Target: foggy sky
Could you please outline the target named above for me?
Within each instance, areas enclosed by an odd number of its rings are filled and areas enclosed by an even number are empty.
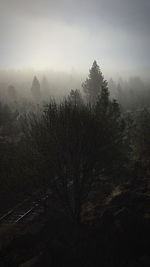
[[[40,69],[47,68],[57,70],[81,70],[83,71],[91,66],[94,59],[96,59],[103,69],[114,70],[126,70],[144,68],[150,68],[150,0],[53,0],[0,0],[0,69],[15,68],[34,68]]]

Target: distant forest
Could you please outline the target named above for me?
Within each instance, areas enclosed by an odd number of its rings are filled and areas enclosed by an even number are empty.
[[[10,84],[4,91],[1,85],[0,98],[0,210],[1,215],[19,202],[32,195],[36,192],[52,192],[55,198],[53,205],[63,213],[50,227],[53,215],[45,227],[54,228],[55,238],[52,230],[49,241],[47,250],[52,252],[55,260],[53,266],[64,266],[69,258],[71,262],[79,262],[83,256],[89,260],[88,265],[72,264],[67,266],[149,266],[144,264],[148,261],[145,255],[148,241],[148,224],[149,212],[145,202],[150,190],[150,101],[150,87],[142,82],[140,78],[131,78],[127,83],[122,80],[118,83],[111,79],[108,84],[95,60],[89,71],[89,75],[81,85],[82,89],[71,89],[68,95],[56,96],[51,91],[48,79],[44,77],[41,83],[35,75],[32,82],[28,97],[24,97],[19,93],[19,89]],[[72,224],[80,230],[77,235],[69,228]],[[44,263],[45,255],[49,256],[49,252],[43,252],[41,261]],[[130,252],[135,245],[136,256]],[[59,261],[59,253],[63,253],[62,262]],[[139,256],[141,265],[136,265],[136,260]],[[138,235],[143,238],[142,245],[139,240]],[[92,264],[97,259],[100,265]],[[115,191],[122,186],[121,193]],[[85,225],[86,233],[80,226]],[[34,266],[52,266],[40,264]],[[50,214],[45,211],[45,218]],[[79,234],[79,239],[77,244],[76,238]],[[54,245],[50,245],[53,239],[54,237]],[[50,249],[56,246],[56,251]],[[20,266],[18,265],[4,265],[8,266]],[[142,228],[143,234],[139,234]]]
[[[33,71],[14,71],[4,71],[0,70],[0,101],[7,104],[11,105],[15,103],[14,107],[17,103],[26,102],[32,102],[36,103],[38,99],[39,102],[49,101],[51,97],[59,100],[67,97],[72,88],[74,90],[78,89],[80,92],[83,98],[87,97],[83,89],[82,84],[84,80],[85,74],[79,74],[78,72],[72,71],[72,73],[45,71],[37,71],[36,78],[39,84],[39,97],[33,93],[32,84],[35,79]],[[132,76],[127,78],[126,79],[122,73],[122,76],[113,78],[108,78],[108,84],[110,96],[111,99],[116,99],[119,103],[123,111],[130,110],[135,110],[140,109],[144,107],[149,107],[150,99],[150,81],[141,77],[143,76]]]

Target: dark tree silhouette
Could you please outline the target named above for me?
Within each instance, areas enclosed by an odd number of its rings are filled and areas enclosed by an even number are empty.
[[[53,191],[59,198],[72,218],[79,223],[82,206],[89,193],[93,182],[100,175],[113,175],[113,170],[116,169],[121,158],[122,154],[122,130],[119,119],[119,115],[112,116],[117,113],[116,103],[112,103],[111,116],[105,116],[96,109],[89,106],[83,105],[78,106],[73,104],[69,101],[66,101],[60,104],[53,102],[50,103],[40,119],[35,117],[30,119],[30,122],[24,131],[28,142],[35,152],[34,154],[43,161],[43,176],[47,178],[47,182],[51,187]]]
[[[140,160],[143,166],[147,166],[149,169],[150,159],[150,112],[145,108],[137,115],[135,129],[135,136],[134,134],[135,140],[135,147],[138,160]]]
[[[96,102],[98,97],[100,97],[102,93],[102,91],[107,91],[107,82],[104,78],[100,69],[96,61],[94,61],[92,66],[90,70],[89,71],[89,75],[85,82],[82,85],[82,86],[87,98],[87,101],[92,104]]]
[[[35,76],[32,83],[31,92],[34,99],[34,100],[38,102],[39,100],[40,102],[41,95],[40,88],[40,84],[36,76]]]
[[[83,99],[81,94],[79,90],[77,89],[75,90],[71,90],[69,96],[68,95],[68,99],[72,104],[76,105],[80,105],[83,104]]]

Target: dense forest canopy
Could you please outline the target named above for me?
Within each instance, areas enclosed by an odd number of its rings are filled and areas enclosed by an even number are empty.
[[[101,263],[112,262],[109,266],[114,267],[114,263],[118,262],[118,252],[122,256],[119,261],[121,265],[123,260],[130,257],[132,262],[136,256],[130,255],[131,246],[137,244],[141,248],[141,243],[138,238],[139,232],[142,228],[143,243],[148,242],[147,235],[148,202],[149,191],[150,165],[150,94],[149,85],[144,84],[139,77],[129,79],[127,83],[121,79],[118,83],[112,79],[106,81],[98,64],[94,60],[88,75],[79,87],[71,88],[59,97],[52,88],[51,80],[45,76],[41,79],[36,76],[32,77],[28,93],[23,95],[13,84],[1,86],[0,99],[0,194],[1,201],[0,205],[2,222],[4,211],[11,214],[13,210],[12,206],[18,207],[18,202],[24,203],[29,199],[39,199],[34,206],[37,211],[39,228],[43,225],[47,236],[40,233],[44,243],[39,261],[42,267],[46,251],[56,246],[56,252],[51,251],[52,255],[59,254],[59,242],[64,242],[63,249],[71,262],[75,258],[79,260],[79,267],[88,250],[88,259],[93,263],[96,259]],[[99,258],[99,242],[101,242],[100,247],[104,251]],[[57,258],[55,267],[62,266]],[[143,257],[144,251],[140,249],[139,256]],[[44,201],[43,206],[38,209],[40,201]],[[68,249],[77,256],[68,255]],[[66,258],[63,258],[62,264],[67,262]],[[32,211],[31,207],[25,214]],[[49,255],[45,260],[50,261]],[[30,222],[33,223],[34,214]],[[112,250],[112,245],[116,251]],[[4,257],[2,261],[6,262]]]
[[[148,88],[139,77],[130,79],[126,84],[122,79],[118,84],[112,79],[108,82],[105,80],[98,64],[94,61],[88,76],[78,89],[71,89],[66,97],[59,98],[51,93],[49,77],[43,77],[42,82],[35,76],[32,81],[30,87],[30,97],[26,98],[21,96],[18,89],[11,84],[5,90],[5,97],[1,91],[0,114],[0,134],[2,151],[1,178],[2,188],[6,186],[4,182],[7,176],[9,190],[9,184],[17,189],[16,184],[21,182],[22,187],[22,181],[16,181],[18,175],[21,170],[22,164],[25,164],[21,175],[24,181],[24,191],[34,183],[38,187],[39,183],[55,187],[58,191],[58,195],[63,199],[64,204],[68,206],[73,216],[78,217],[77,204],[80,211],[84,198],[89,192],[93,182],[99,175],[103,175],[112,179],[116,179],[115,176],[124,177],[123,170],[126,174],[129,165],[138,162],[143,166],[148,166],[149,158],[149,102],[150,92]],[[13,168],[6,170],[7,163]],[[9,149],[10,145],[9,157],[5,150]],[[29,162],[33,162],[32,168]],[[69,183],[73,184],[68,188]],[[13,158],[12,164],[9,162]]]

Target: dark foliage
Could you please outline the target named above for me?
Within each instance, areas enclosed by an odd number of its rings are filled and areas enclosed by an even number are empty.
[[[150,237],[149,224],[150,212],[149,208],[150,176],[149,168],[150,164],[150,118],[149,105],[145,110],[141,103],[147,103],[145,98],[138,105],[143,107],[139,110],[135,108],[138,101],[132,88],[128,88],[127,93],[122,89],[123,85],[121,81],[116,90],[120,102],[126,101],[123,111],[118,102],[110,98],[108,86],[95,60],[88,76],[83,86],[86,100],[82,96],[79,90],[71,90],[70,94],[66,100],[60,102],[50,101],[43,107],[40,103],[41,94],[39,82],[35,76],[32,86],[32,94],[34,98],[34,103],[18,104],[14,107],[15,91],[11,86],[10,90],[14,100],[9,106],[0,103],[0,209],[2,214],[27,197],[37,192],[51,192],[50,199],[37,218],[30,223],[28,231],[27,225],[20,227],[21,233],[1,249],[0,266],[18,266],[34,257],[33,266],[72,266],[91,267],[95,266],[112,267],[149,266],[150,260],[149,253]],[[45,92],[45,100],[48,96],[48,83],[44,78],[42,87]],[[142,85],[138,78],[129,82],[134,87],[138,84],[138,93]],[[134,100],[129,102],[125,100],[132,95]],[[125,112],[128,107],[133,107],[132,111]],[[110,86],[115,86],[112,80]]]
[[[100,103],[97,103],[96,107],[92,108],[88,106],[84,105],[79,106],[72,104],[72,102],[65,101],[64,103],[58,105],[54,102],[50,103],[40,118],[30,117],[26,125],[25,132],[26,139],[34,150],[36,155],[40,158],[43,163],[43,179],[46,178],[47,182],[65,205],[73,218],[80,219],[81,206],[84,200],[87,196],[94,180],[100,175],[105,175],[112,176],[118,167],[118,163],[121,162],[123,143],[123,131],[122,122],[115,103],[110,103],[110,108],[111,112],[102,111]]]

